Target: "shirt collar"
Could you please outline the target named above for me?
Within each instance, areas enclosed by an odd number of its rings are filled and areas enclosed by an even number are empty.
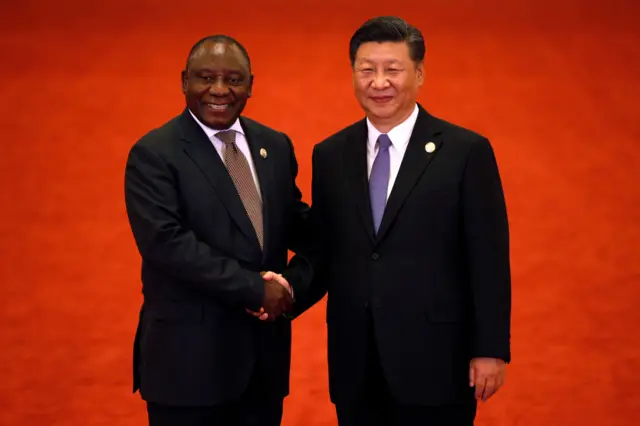
[[[408,143],[417,119],[419,111],[417,104],[416,104],[412,113],[406,120],[396,126],[387,133],[393,145],[396,149],[405,147]],[[372,152],[375,148],[378,137],[381,135],[381,132],[375,128],[368,118],[366,119],[368,130],[368,145]]]
[[[193,113],[189,108],[189,112],[193,118],[203,130],[206,134],[209,139],[215,136],[216,133],[227,130],[233,130],[239,133],[244,135],[244,132],[240,123],[239,117],[228,129],[222,130],[216,130],[209,127],[202,123]]]

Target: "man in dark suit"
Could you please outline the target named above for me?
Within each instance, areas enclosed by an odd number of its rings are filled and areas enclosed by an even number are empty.
[[[331,397],[341,426],[399,425],[465,426],[474,424],[477,399],[487,400],[505,381],[505,364],[510,361],[510,325],[511,295],[508,222],[501,181],[491,144],[484,136],[432,116],[416,100],[424,78],[424,41],[420,31],[395,16],[371,19],[355,32],[349,46],[356,96],[367,116],[316,145],[313,154],[312,203],[310,220],[314,227],[317,251],[294,257],[283,277],[298,289],[314,277],[309,291],[298,292],[295,307],[299,315],[327,294],[328,355]],[[306,263],[307,256],[313,264],[311,275]]]
[[[253,79],[248,53],[235,39],[219,34],[201,40],[191,50],[181,79],[187,107],[180,115],[142,137],[131,149],[126,167],[125,184],[126,205],[131,228],[142,259],[143,305],[135,341],[134,362],[134,392],[138,389],[146,402],[150,426],[245,425],[277,426],[281,421],[283,398],[287,395],[289,383],[291,327],[289,321],[280,316],[292,306],[291,289],[261,275],[261,271],[282,271],[287,263],[289,249],[296,251],[296,236],[308,210],[296,185],[297,165],[292,144],[288,136],[240,115],[251,93]]]

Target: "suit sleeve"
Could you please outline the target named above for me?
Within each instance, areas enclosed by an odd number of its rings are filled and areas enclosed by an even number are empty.
[[[494,152],[488,140],[483,138],[473,145],[466,167],[463,183],[463,219],[474,314],[473,356],[499,358],[510,363],[511,278],[510,273],[509,234],[506,205],[500,176]]]
[[[185,224],[180,212],[179,197],[175,177],[167,163],[159,155],[138,142],[130,151],[125,170],[125,203],[132,232],[143,261],[167,274],[172,278],[201,291],[228,304],[258,311],[262,304],[264,292],[264,283],[259,273],[245,270],[232,258],[221,255],[199,239]]]
[[[296,302],[294,306],[294,316],[299,316],[323,298],[327,291],[327,285],[323,272],[326,271],[327,251],[328,246],[327,239],[322,191],[322,184],[320,178],[320,167],[318,157],[318,151],[317,146],[313,149],[312,164],[312,206],[302,231],[303,238],[300,242],[300,249],[291,260],[283,275],[295,289],[296,295]]]
[[[288,247],[291,251],[296,252],[302,251],[308,242],[307,221],[310,210],[309,205],[302,201],[302,193],[297,185],[296,180],[298,173],[298,165],[293,144],[288,136],[284,135],[289,147],[290,159],[289,157],[292,190],[293,196],[291,212],[291,225],[288,237]]]

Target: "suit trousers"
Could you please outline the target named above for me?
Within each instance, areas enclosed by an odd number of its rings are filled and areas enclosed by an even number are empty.
[[[377,348],[372,315],[369,315],[368,352],[365,379],[360,396],[352,403],[344,404],[336,403],[336,410],[339,426],[473,426],[476,414],[477,403],[474,398],[454,404],[437,406],[404,405],[396,402],[385,379]]]
[[[257,368],[247,389],[238,401],[218,406],[195,407],[169,406],[147,402],[147,407],[149,426],[280,426],[283,412],[283,398],[274,396],[269,392],[268,385],[262,378]]]

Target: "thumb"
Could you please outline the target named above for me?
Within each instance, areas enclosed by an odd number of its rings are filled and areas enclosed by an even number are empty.
[[[469,386],[472,387],[475,385],[475,369],[473,365],[470,365],[469,372]]]
[[[270,271],[268,271],[262,275],[262,278],[266,281],[267,281],[271,280],[275,278],[275,276],[274,272]]]

